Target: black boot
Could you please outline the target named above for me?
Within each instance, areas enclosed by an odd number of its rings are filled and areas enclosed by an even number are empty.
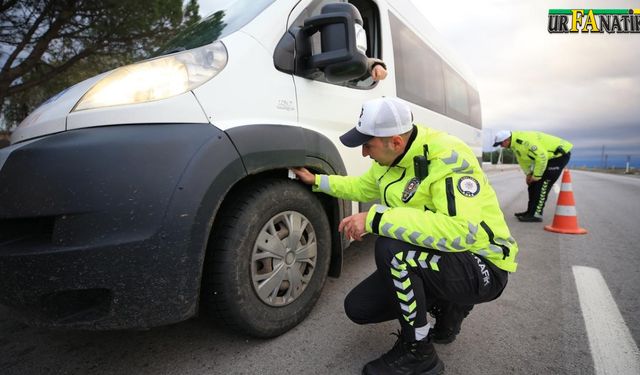
[[[439,344],[447,344],[453,342],[460,331],[462,322],[473,308],[473,305],[465,305],[463,306],[448,302],[441,302],[430,310],[430,312],[436,319],[435,327],[429,332],[432,341]]]
[[[442,374],[444,371],[444,364],[439,358],[432,343],[426,339],[421,341],[413,342],[405,342],[401,335],[398,335],[398,339],[391,350],[383,355],[379,358],[366,364],[362,371],[362,375],[431,375]]]
[[[524,215],[526,216],[522,216],[518,217],[518,220],[522,222],[542,222],[542,217],[540,217],[533,215]]]
[[[513,215],[517,217],[527,216],[529,215],[529,211],[527,210],[528,211],[518,212]]]

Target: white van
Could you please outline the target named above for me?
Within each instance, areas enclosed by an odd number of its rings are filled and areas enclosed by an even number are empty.
[[[357,210],[359,205],[310,192],[307,186],[286,177],[289,166],[304,166],[318,173],[358,175],[367,169],[371,161],[360,156],[360,150],[343,147],[337,138],[356,123],[363,101],[383,96],[397,96],[411,104],[416,123],[445,130],[465,140],[481,155],[479,96],[469,73],[447,53],[420,12],[407,0],[354,0],[347,3],[334,0],[222,0],[220,9],[179,35],[154,58],[107,72],[72,86],[37,108],[14,132],[11,146],[0,150],[0,301],[25,322],[41,326],[90,329],[143,328],[181,321],[197,314],[200,306],[210,315],[250,335],[269,337],[283,333],[305,318],[318,298],[327,275],[340,275],[343,250],[349,243],[336,231],[339,220]],[[366,55],[384,60],[389,72],[387,79],[377,83],[366,77],[366,60],[356,42],[356,23],[367,31]]]

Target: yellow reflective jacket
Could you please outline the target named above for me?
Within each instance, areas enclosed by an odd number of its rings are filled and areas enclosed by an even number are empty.
[[[365,174],[358,177],[330,175],[317,175],[313,190],[323,192],[339,198],[363,202],[379,199],[381,203],[371,207],[366,218],[366,228],[367,232],[404,241],[416,245],[445,252],[456,252],[469,251],[482,256],[503,270],[514,272],[518,266],[515,260],[518,250],[517,243],[511,236],[496,196],[471,149],[459,139],[439,131],[417,126],[408,144],[408,150],[394,166],[383,166],[375,162]],[[424,154],[427,145],[428,175],[423,181],[418,181],[414,168],[414,157]]]
[[[548,161],[561,156],[571,151],[573,145],[569,142],[565,140],[545,133],[533,131],[512,131],[510,148],[513,150],[518,162],[526,175],[530,174],[539,179],[543,174],[546,169]]]

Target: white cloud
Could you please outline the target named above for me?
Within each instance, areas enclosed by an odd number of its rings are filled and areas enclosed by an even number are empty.
[[[640,156],[640,71],[640,34],[549,34],[547,30],[548,10],[552,8],[574,9],[587,8],[601,8],[605,9],[639,7],[627,1],[502,1],[457,1],[439,2],[414,0],[416,4],[457,54],[469,64],[475,75],[480,90],[486,138],[490,137],[491,129],[504,128],[526,130],[539,130],[575,138],[577,148],[600,147],[604,144],[632,149]],[[616,129],[616,133],[606,133],[611,128]]]

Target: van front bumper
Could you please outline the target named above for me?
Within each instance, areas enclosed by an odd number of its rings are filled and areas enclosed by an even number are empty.
[[[97,329],[143,328],[181,321],[196,314],[203,260],[212,218],[225,193],[245,173],[238,155],[225,133],[209,124],[158,124],[117,126],[73,130],[0,149],[0,303],[8,307],[18,319],[37,326]]]

